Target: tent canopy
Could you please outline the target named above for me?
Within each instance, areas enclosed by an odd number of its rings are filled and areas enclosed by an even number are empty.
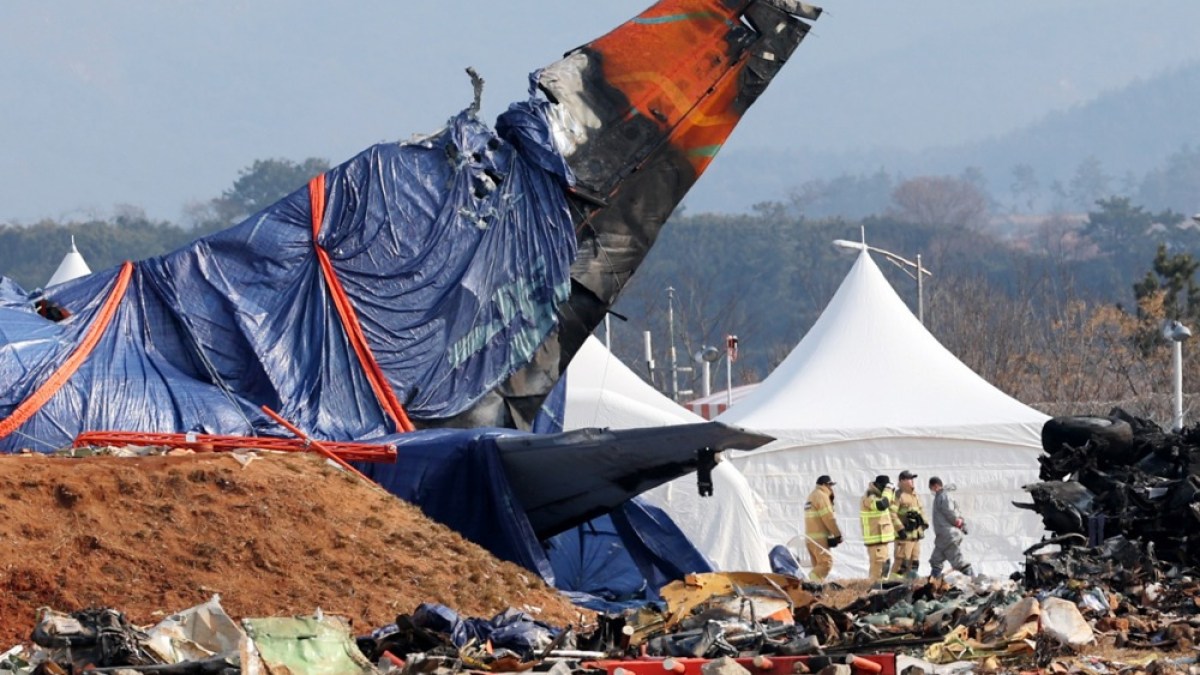
[[[46,288],[82,277],[90,275],[92,271],[76,247],[74,236],[71,236],[71,250],[66,254],[58,267],[46,284]]]
[[[1010,501],[1024,498],[1021,485],[1037,481],[1040,429],[1047,416],[1011,398],[974,373],[927,332],[887,282],[867,252],[862,253],[815,325],[779,367],[756,389],[717,420],[776,436],[776,442],[734,460],[753,489],[768,503],[762,525],[770,543],[779,545],[803,533],[804,503],[819,474],[829,474],[839,483],[835,507],[847,544],[835,552],[835,575],[865,577],[866,559],[858,518],[858,503],[869,482],[880,473],[896,478],[904,468],[918,474],[916,486],[928,509],[927,478],[934,474],[959,488],[953,493],[971,530],[963,552],[979,571],[996,574],[1013,572],[1022,561],[1021,551],[1038,539],[1043,531],[1036,514],[1014,508]],[[932,550],[932,541],[922,551],[924,561]]]
[[[685,476],[647,492],[642,497],[666,512],[700,551],[722,571],[770,571],[755,498],[745,479],[731,463],[727,461],[719,464],[713,473],[714,493],[711,497],[699,497],[695,476]],[[615,429],[690,424],[704,421],[660,393],[629,369],[594,337],[589,337],[568,368],[564,430],[606,426]]]

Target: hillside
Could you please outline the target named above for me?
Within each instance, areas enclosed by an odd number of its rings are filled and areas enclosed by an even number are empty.
[[[228,454],[171,457],[71,459],[0,455],[0,649],[28,639],[40,606],[69,612],[91,607],[112,607],[125,612],[134,623],[155,624],[166,613],[192,607],[219,593],[224,607],[235,618],[312,613],[316,609],[350,618],[359,632],[392,622],[398,613],[410,613],[422,602],[440,602],[468,616],[490,617],[510,606],[540,608],[540,617],[559,625],[578,622],[578,611],[535,574],[497,558],[445,527],[428,519],[415,507],[348,476],[310,455],[266,456],[243,466]]]
[[[1034,168],[1048,203],[1050,184],[1056,180],[1067,186],[1079,164],[1090,156],[1097,157],[1113,180],[1112,188],[1122,188],[1127,173],[1140,185],[1146,173],[1162,169],[1172,154],[1185,146],[1200,147],[1200,127],[1193,122],[1200,105],[1200,61],[1188,66],[1148,76],[1122,88],[1106,92],[1087,103],[1057,112],[1016,130],[985,139],[915,151],[886,146],[842,152],[757,146],[724,152],[685,200],[689,212],[744,211],[759,202],[787,199],[788,191],[812,179],[829,179],[842,174],[869,175],[882,170],[894,175],[958,175],[967,167],[981,168],[993,197],[1003,204],[1008,201],[1013,166],[1026,163]],[[1149,203],[1151,209],[1172,208],[1186,212],[1200,205]]]

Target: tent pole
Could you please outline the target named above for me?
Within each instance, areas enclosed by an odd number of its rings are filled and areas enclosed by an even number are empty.
[[[727,353],[726,362],[726,387],[727,409],[732,406],[732,378],[731,374],[732,366],[732,359]]]

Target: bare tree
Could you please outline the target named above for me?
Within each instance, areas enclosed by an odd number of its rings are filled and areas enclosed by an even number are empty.
[[[988,199],[977,186],[961,178],[924,176],[903,181],[893,192],[894,217],[907,222],[946,227],[978,228],[986,224]]]
[[[1111,196],[1111,188],[1112,178],[1104,171],[1103,166],[1099,159],[1094,156],[1090,156],[1080,163],[1070,181],[1068,188],[1068,194],[1075,205],[1082,209],[1090,208],[1096,201]]]
[[[1014,166],[1012,170],[1012,182],[1010,186],[1013,200],[1013,211],[1018,212],[1023,208],[1028,212],[1032,213],[1040,190],[1040,186],[1034,169],[1031,165],[1022,163]]]
[[[1166,313],[1162,292],[1140,298],[1138,310],[1132,314],[1111,303],[1090,303],[1077,296],[1068,280],[1050,278],[1050,271],[1039,275],[1030,270],[1022,275],[1023,284],[1013,293],[1000,292],[978,278],[941,277],[930,300],[938,315],[935,336],[967,365],[1006,393],[1053,414],[1104,413],[1112,405],[1131,401],[1136,414],[1152,415],[1158,419],[1169,419],[1163,400],[1169,389],[1170,350],[1162,340],[1147,342],[1147,334],[1156,334],[1158,324]],[[1185,363],[1187,382],[1200,376],[1200,356],[1189,355]]]

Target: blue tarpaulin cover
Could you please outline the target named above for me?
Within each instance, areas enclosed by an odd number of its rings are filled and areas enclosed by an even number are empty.
[[[713,564],[699,552],[663,511],[636,497],[611,513],[555,536],[547,542],[549,556],[555,575],[555,586],[569,595],[576,604],[598,611],[612,612],[661,599],[658,591],[661,587],[690,573],[715,572]]]
[[[455,611],[441,604],[423,603],[412,614],[413,625],[446,638],[460,649],[473,641],[480,645],[489,641],[494,649],[509,649],[524,658],[531,658],[551,644],[561,631],[523,612],[509,608],[488,620],[477,618],[463,618]]]
[[[505,429],[440,429],[418,431],[387,438],[397,446],[397,462],[393,464],[359,464],[358,469],[391,493],[420,507],[426,515],[449,527],[502,559],[517,563],[537,573],[549,582],[553,583],[553,571],[523,509],[514,496],[501,462],[495,438],[523,433]]]
[[[496,439],[529,434],[509,429],[438,429],[388,436],[385,442],[396,443],[398,460],[395,464],[359,464],[358,468],[394,495],[418,505],[426,515],[450,527],[498,557],[522,565],[561,590],[574,592],[577,603],[600,609],[609,601],[656,598],[659,587],[688,573],[713,571],[713,566],[662,511],[635,498],[615,512],[549,539],[545,546],[537,538],[507,479]]]
[[[364,440],[396,431],[347,337],[348,328],[334,305],[333,282],[343,288],[380,372],[410,416],[421,419],[446,418],[462,412],[527,362],[555,325],[555,307],[568,296],[576,242],[564,192],[573,178],[550,140],[545,101],[532,100],[512,106],[499,120],[496,133],[466,111],[454,117],[443,131],[418,141],[375,145],[325,174],[324,215],[314,242],[311,199],[307,185],[237,225],[162,257],[137,262],[113,316],[89,356],[43,406],[0,441],[0,451],[27,448],[43,451],[68,445],[79,431],[98,430],[248,434],[274,427],[258,410],[265,403],[318,439]],[[57,371],[82,343],[120,274],[113,268],[49,289],[49,296],[72,315],[56,324],[35,314],[25,293],[8,280],[0,284],[0,421],[7,418]],[[323,275],[316,246],[327,252],[336,282]]]
[[[802,577],[803,573],[798,562],[795,557],[787,547],[783,545],[776,545],[770,551],[768,556],[772,571],[773,573]]]

